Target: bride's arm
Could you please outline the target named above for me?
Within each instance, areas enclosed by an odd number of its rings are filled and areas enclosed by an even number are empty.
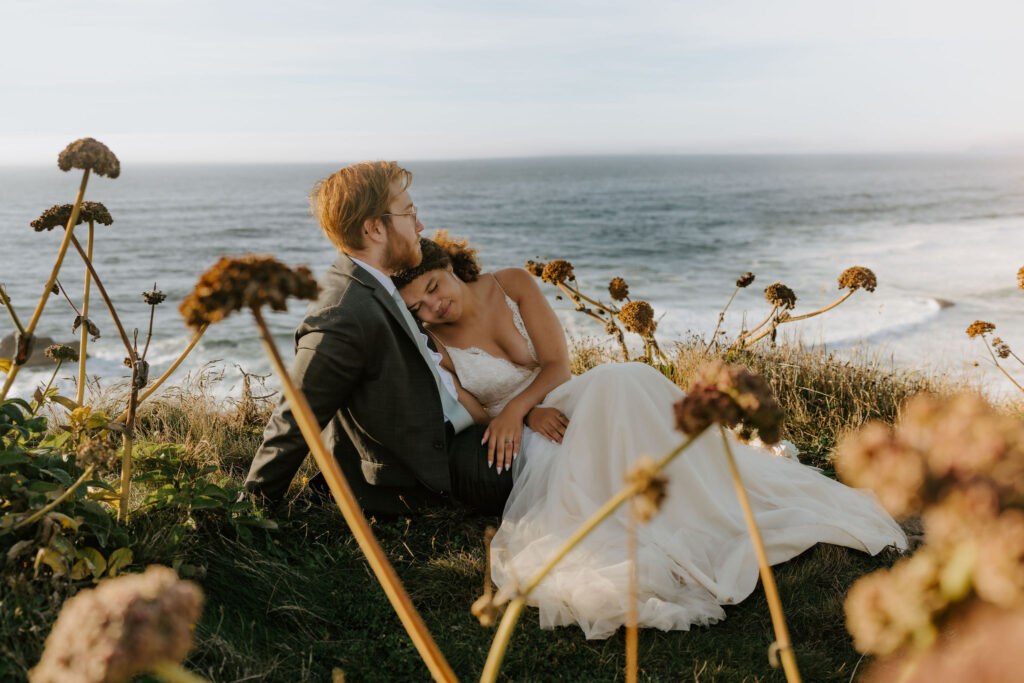
[[[512,457],[518,453],[521,437],[522,425],[527,416],[553,389],[570,379],[568,350],[563,329],[556,316],[534,279],[527,271],[516,267],[495,272],[495,276],[505,290],[517,303],[537,355],[540,371],[532,383],[510,401],[498,416],[492,420],[484,439],[490,439],[489,462],[494,460],[494,452],[497,451],[499,469],[510,466]],[[543,425],[537,425],[535,429],[551,440],[559,441],[567,425],[567,419],[554,409],[550,409],[551,414],[544,416]],[[512,444],[512,449],[502,449],[502,444]]]

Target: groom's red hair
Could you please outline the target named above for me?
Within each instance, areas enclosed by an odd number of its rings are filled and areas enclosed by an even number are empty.
[[[342,252],[361,250],[364,246],[363,227],[366,220],[382,219],[389,225],[389,217],[382,215],[387,213],[392,195],[392,185],[397,179],[401,184],[400,193],[408,187],[412,179],[412,173],[392,161],[360,162],[341,169],[330,176],[319,181],[313,187],[310,194],[311,209],[328,239]]]

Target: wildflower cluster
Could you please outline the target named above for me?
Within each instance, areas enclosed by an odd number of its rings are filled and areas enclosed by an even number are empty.
[[[142,295],[145,302],[148,305],[154,306],[159,304],[166,300],[166,295],[161,291],[154,288],[153,290],[143,292]]]
[[[619,313],[619,318],[627,331],[634,332],[643,336],[650,336],[655,332],[657,324],[654,318],[654,310],[647,301],[629,301],[623,305]]]
[[[768,302],[774,305],[785,309],[792,310],[795,306],[797,301],[797,297],[792,289],[779,282],[775,282],[764,289],[765,297]]]
[[[638,491],[632,500],[638,519],[641,523],[646,523],[658,512],[667,494],[668,479],[663,475],[657,462],[651,457],[645,455],[638,459],[633,467],[624,475],[625,483],[638,486]]]
[[[548,262],[543,268],[541,274],[542,281],[557,285],[568,280],[575,280],[574,270],[572,264],[568,261],[559,259]]]
[[[197,328],[205,324],[219,321],[232,313],[246,307],[256,310],[265,305],[276,311],[287,311],[287,298],[314,299],[318,296],[318,286],[309,269],[301,266],[293,270],[273,258],[249,255],[237,258],[223,257],[200,277],[193,292],[187,296],[180,306],[180,311],[189,326]]]
[[[738,278],[735,284],[737,288],[745,288],[754,282],[755,276],[753,273],[748,271]]]
[[[69,362],[77,362],[79,358],[78,351],[73,347],[63,344],[55,344],[47,347],[44,351],[45,355],[53,361],[58,363]]]
[[[977,320],[966,329],[966,333],[970,338],[974,338],[977,336],[983,336],[994,331],[996,328],[995,324],[985,321]]]
[[[103,581],[94,589],[82,591],[66,601],[46,642],[41,661],[29,674],[34,683],[61,682],[70,680],[92,682],[128,680],[162,662],[181,662],[192,647],[192,626],[201,613],[202,593],[196,585],[179,579],[173,569],[153,564],[143,574],[127,575]]]
[[[30,223],[36,232],[49,231],[56,227],[66,227],[73,210],[73,204],[62,204],[53,206],[46,210],[36,219]],[[85,201],[81,204],[76,226],[85,222],[92,222],[104,225],[111,225],[113,221],[112,217],[105,205],[99,202]]]
[[[926,543],[913,557],[899,561],[892,569],[865,577],[851,589],[846,605],[848,626],[860,651],[888,655],[908,643],[927,645],[936,636],[937,626],[955,604],[970,597],[1003,608],[1024,606],[1024,424],[1017,418],[996,413],[979,396],[964,394],[946,400],[924,395],[910,400],[896,429],[875,422],[840,444],[836,458],[837,472],[850,485],[873,488],[883,505],[896,517],[922,514]]]
[[[877,278],[874,273],[870,269],[858,266],[847,268],[838,279],[838,285],[840,289],[849,289],[852,291],[862,288],[869,292],[873,292],[877,286]]]
[[[782,412],[767,383],[762,377],[739,365],[727,365],[718,359],[700,368],[685,397],[674,405],[677,428],[684,433],[693,436],[715,423],[730,427],[741,425],[748,430],[755,430],[762,441],[770,445],[778,442],[781,437]]]
[[[84,170],[89,169],[99,175],[113,179],[118,177],[120,172],[119,160],[108,147],[92,138],[83,138],[70,143],[58,156],[58,167],[65,172],[75,168]]]
[[[609,283],[608,290],[612,299],[616,301],[622,301],[627,299],[629,291],[628,285],[624,279],[620,277],[614,277]]]

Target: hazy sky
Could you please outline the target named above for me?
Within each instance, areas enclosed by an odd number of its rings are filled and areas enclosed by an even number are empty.
[[[124,161],[343,161],[371,158],[418,159],[604,153],[706,153],[945,151],[1024,149],[1024,2],[916,0],[728,0],[684,1],[520,0],[456,2],[251,0],[0,0],[0,163],[48,162],[71,139],[91,135],[109,144]]]

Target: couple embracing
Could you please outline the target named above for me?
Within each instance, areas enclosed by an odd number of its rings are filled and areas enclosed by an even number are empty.
[[[411,174],[393,162],[365,162],[344,168],[315,185],[311,198],[315,216],[340,255],[321,280],[321,292],[297,330],[292,376],[303,390],[354,493],[367,512],[401,514],[454,499],[486,514],[502,514],[502,523],[492,543],[492,576],[499,587],[531,576],[578,525],[622,487],[622,476],[641,454],[661,455],[680,443],[671,407],[683,393],[654,369],[640,363],[608,364],[571,379],[566,341],[559,322],[533,278],[521,268],[481,273],[472,250],[442,234],[434,241],[419,238],[423,228],[409,192]],[[638,531],[639,584],[637,610],[640,625],[669,630],[714,622],[725,616],[721,606],[740,601],[754,590],[759,571],[736,501],[720,438],[710,430],[669,466],[667,497],[660,513]],[[874,554],[890,544],[905,547],[904,533],[870,495],[846,487],[798,463],[737,442],[733,445],[772,564],[788,560],[818,542],[841,544]],[[530,597],[544,627],[578,623],[590,639],[610,636],[627,619],[629,569],[625,547],[626,513],[623,509],[567,556]],[[309,449],[283,400],[269,423],[246,480],[249,489],[272,500],[282,498]]]

